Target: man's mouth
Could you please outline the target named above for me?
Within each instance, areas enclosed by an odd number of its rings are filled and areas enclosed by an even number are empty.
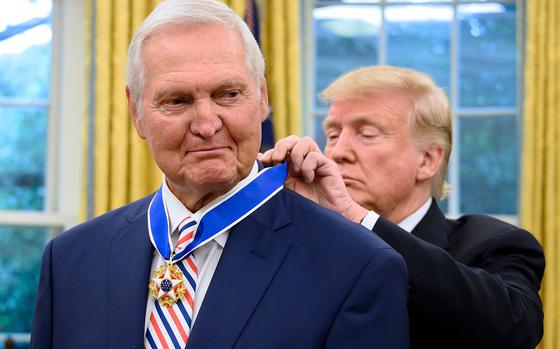
[[[342,175],[343,180],[345,184],[346,185],[350,185],[358,183],[361,183],[361,181],[355,177],[346,175]]]
[[[199,156],[211,156],[218,155],[229,149],[229,147],[225,146],[215,146],[211,147],[207,147],[194,149],[189,150],[187,153],[188,154]]]
[[[190,150],[189,152],[193,153],[202,152],[207,152],[222,151],[229,148],[226,146],[215,146],[211,147],[207,147]]]

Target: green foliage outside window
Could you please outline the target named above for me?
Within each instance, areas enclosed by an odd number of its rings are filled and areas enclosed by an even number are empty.
[[[51,26],[52,2],[48,0],[15,0],[8,2],[0,2],[0,210],[10,212],[17,211],[45,211],[47,157],[51,78]],[[0,333],[29,333],[31,329],[41,257],[45,245],[52,232],[53,228],[3,225],[0,221]],[[16,348],[27,348],[27,343],[17,343]]]
[[[50,231],[46,228],[0,226],[0,332],[19,333],[30,332],[35,303],[35,296],[38,279],[42,253]]]
[[[0,127],[0,209],[42,210],[45,194],[45,183],[48,107],[10,106],[3,106],[0,102],[0,117],[3,127]],[[50,74],[50,44],[33,46],[20,53],[0,55],[0,98],[5,100],[40,101],[48,101]]]

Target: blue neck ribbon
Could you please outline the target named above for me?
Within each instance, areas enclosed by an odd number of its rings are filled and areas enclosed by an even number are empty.
[[[287,176],[287,165],[285,163],[262,170],[255,178],[229,197],[204,213],[200,219],[193,241],[181,252],[172,256],[173,245],[170,238],[171,233],[168,213],[162,196],[162,186],[155,194],[148,209],[148,228],[151,241],[158,252],[166,261],[177,262],[196,249],[232,227],[270,199],[282,188]]]

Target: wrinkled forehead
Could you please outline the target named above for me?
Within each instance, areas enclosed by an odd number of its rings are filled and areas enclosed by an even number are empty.
[[[210,59],[215,57],[216,53],[223,55],[228,54],[232,56],[235,55],[235,59],[243,62],[245,58],[246,54],[240,34],[235,29],[226,27],[220,24],[212,24],[202,23],[193,25],[177,24],[170,24],[160,27],[146,38],[142,46],[141,56],[145,64],[153,56],[172,56],[183,62],[190,62],[195,58],[206,59],[210,65]]]
[[[165,38],[170,33],[175,33],[179,32],[183,33],[196,32],[204,32],[213,35],[216,40],[224,34],[236,36],[241,40],[241,34],[234,28],[221,23],[203,22],[186,23],[176,22],[170,22],[168,23],[162,24],[156,27],[145,36],[142,42],[142,48],[149,42],[154,40],[158,41]],[[191,50],[201,48],[199,47],[192,47]]]
[[[323,127],[362,124],[371,124],[379,126],[393,127],[397,127],[405,125],[409,123],[410,116],[413,111],[414,106],[411,99],[399,93],[385,93],[381,94],[371,94],[332,100],[329,111]]]
[[[211,26],[207,25],[195,27],[187,27],[179,25],[164,27],[152,36],[143,47],[142,53],[144,64],[145,80],[148,85],[152,79],[178,76],[186,83],[195,82],[185,80],[196,79],[205,79],[217,74],[221,77],[227,76],[231,79],[243,78],[248,80],[252,75],[245,61],[245,51],[241,39],[235,30],[218,25]]]

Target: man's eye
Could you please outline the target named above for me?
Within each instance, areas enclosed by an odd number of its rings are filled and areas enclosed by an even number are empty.
[[[226,95],[226,96],[230,98],[234,98],[238,96],[239,94],[239,92],[237,91],[229,91],[231,92],[227,92]]]
[[[368,133],[363,133],[362,136],[363,137],[367,139],[372,139],[376,137],[378,135],[374,134]]]
[[[376,128],[370,127],[359,128],[358,133],[359,137],[360,137],[365,140],[373,140],[379,136],[380,135],[380,131]]]
[[[169,98],[162,100],[159,104],[158,109],[163,113],[167,114],[174,113],[172,114],[181,113],[188,106],[187,104],[188,102],[183,98]]]
[[[241,93],[239,91],[235,90],[230,90],[232,91],[227,91],[223,92],[219,95],[218,96],[219,99],[226,100],[230,100],[237,99]]]
[[[174,106],[180,105],[184,103],[184,100],[179,98],[172,98],[174,99],[169,99],[165,101],[164,102],[165,105]]]
[[[337,137],[338,139],[338,134],[336,133],[327,133],[327,140],[330,141],[336,141]]]
[[[214,99],[219,105],[228,106],[233,106],[237,105],[240,101],[241,95],[241,91],[237,90],[227,90],[229,91],[225,91],[221,92],[214,97]]]

